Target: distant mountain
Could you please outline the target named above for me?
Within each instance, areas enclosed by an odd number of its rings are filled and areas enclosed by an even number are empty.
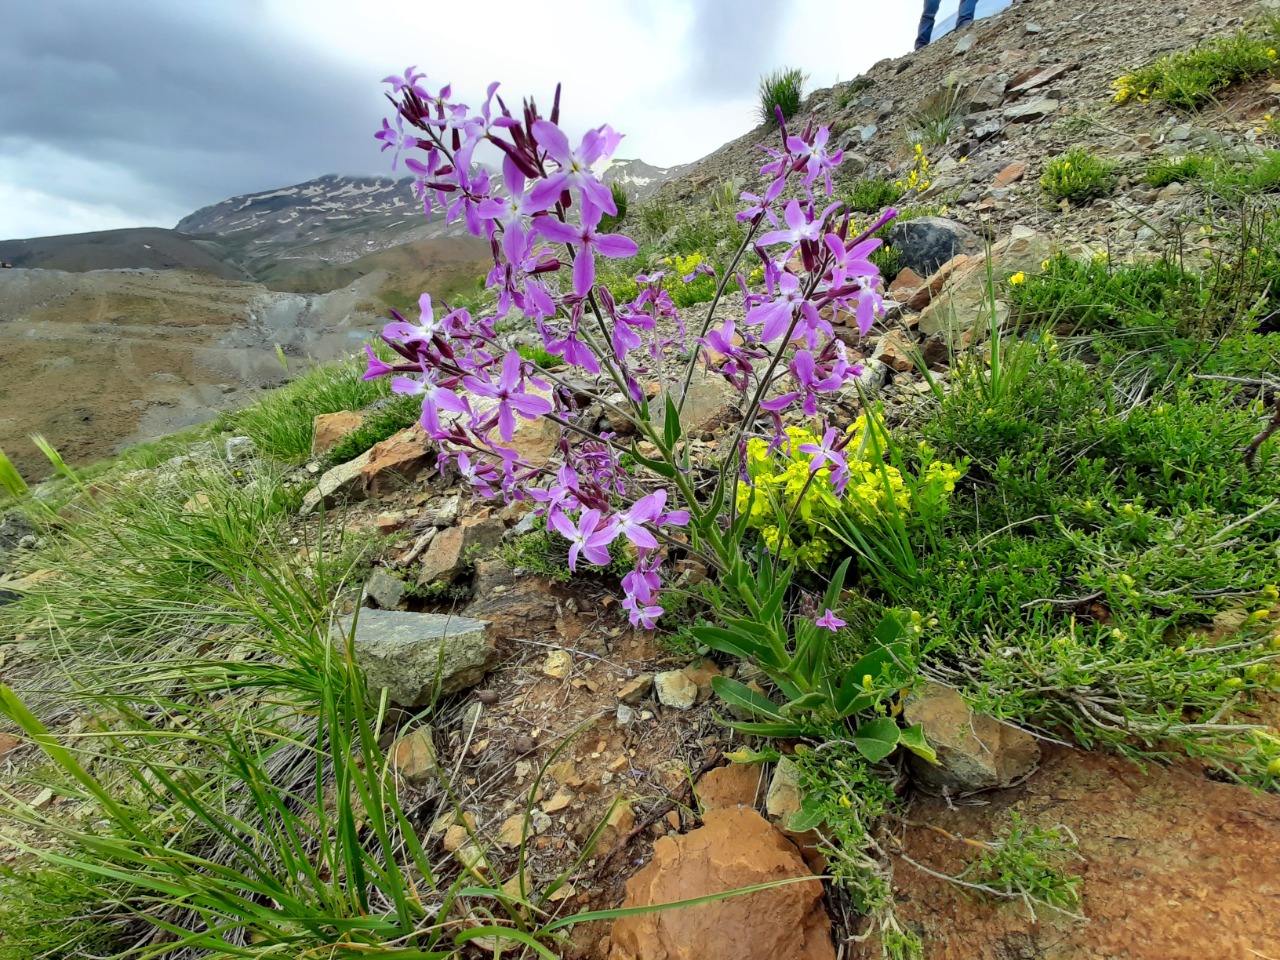
[[[194,270],[224,279],[237,280],[250,279],[244,271],[225,260],[223,253],[216,245],[204,240],[161,228],[135,228],[20,240],[0,241],[0,260],[17,268],[36,268],[74,272],[110,269]]]
[[[280,242],[294,242],[328,234],[354,221],[377,220],[388,221],[420,213],[421,207],[412,194],[412,178],[354,177],[328,175],[301,184],[232,198],[201,209],[181,220],[174,229],[184,233],[226,236],[248,232]]]
[[[654,194],[663,183],[684,173],[693,165],[689,164],[666,168],[658,168],[637,159],[627,160],[616,159],[611,162],[605,170],[602,179],[609,184],[618,182],[625,188],[631,200],[643,200]]]

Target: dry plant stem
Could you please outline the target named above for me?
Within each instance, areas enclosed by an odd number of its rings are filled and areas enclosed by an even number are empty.
[[[702,325],[697,341],[705,337],[714,319],[715,310],[721,299],[729,281],[750,244],[763,220],[763,213],[753,219],[751,227],[731,262],[721,278]],[[677,406],[677,413],[682,413],[685,399],[691,385],[698,358],[698,350],[695,346],[688,362],[682,391]]]
[[[1280,429],[1280,393],[1277,393],[1274,403],[1274,411],[1271,419],[1261,432],[1254,437],[1244,451],[1243,460],[1246,468],[1253,469],[1255,458],[1260,447]]]

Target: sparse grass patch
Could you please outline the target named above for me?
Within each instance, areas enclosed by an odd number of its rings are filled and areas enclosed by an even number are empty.
[[[1214,166],[1211,158],[1195,155],[1188,155],[1177,159],[1164,158],[1151,161],[1143,178],[1150,187],[1161,188],[1173,183],[1197,182]]]
[[[1049,162],[1041,178],[1041,186],[1045,193],[1056,200],[1067,200],[1074,203],[1083,203],[1110,194],[1115,186],[1113,164],[1082,148],[1074,148],[1065,154],[1055,158]]]
[[[418,396],[393,394],[374,405],[359,428],[340,440],[325,455],[325,462],[332,464],[344,463],[358,456],[378,443],[417,423],[421,414],[421,400]]]
[[[1216,94],[1233,84],[1275,70],[1278,61],[1277,46],[1280,42],[1280,20],[1269,18],[1258,28],[1241,30],[1232,36],[1211,40],[1203,44],[1165,56],[1116,80],[1114,102],[1160,100],[1182,109],[1195,110],[1213,100]]]
[[[910,143],[922,145],[925,149],[946,146],[955,130],[959,129],[969,110],[969,105],[962,100],[960,85],[946,84],[925,99],[915,113],[908,119],[907,128]]]
[[[783,119],[788,120],[798,112],[803,101],[804,87],[809,77],[797,68],[783,68],[761,77],[758,90],[759,99],[758,108],[758,120],[767,126],[776,126],[778,120],[774,109],[781,109]]]
[[[1036,918],[1035,905],[1040,904],[1072,914],[1080,907],[1081,876],[1067,874],[1067,866],[1072,860],[1084,861],[1078,852],[1078,841],[1068,828],[1061,826],[1048,829],[1024,825],[1018,813],[1012,812],[1010,828],[1004,838],[987,844],[987,851],[969,865],[957,879],[978,886],[985,892],[998,897],[1018,899],[1027,907],[1032,919]]]
[[[270,392],[251,406],[223,415],[219,420],[219,427],[252,437],[261,454],[287,462],[301,462],[309,456],[314,435],[313,421],[317,415],[345,410],[361,410],[376,400],[389,395],[390,388],[388,379],[361,380],[365,365],[361,359],[315,367],[282,388]]]

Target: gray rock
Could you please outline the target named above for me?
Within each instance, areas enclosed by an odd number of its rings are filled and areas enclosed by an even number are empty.
[[[364,672],[371,690],[386,688],[391,701],[403,706],[425,706],[438,695],[449,695],[476,685],[481,681],[497,656],[487,622],[462,617],[365,609],[360,612],[355,627],[353,647],[355,661]],[[352,617],[342,617],[333,638],[335,644],[344,645],[352,629]]]
[[[1002,115],[1006,121],[1014,123],[1022,123],[1038,121],[1056,112],[1060,105],[1058,100],[1045,97],[1041,97],[1016,104],[1005,109]]]
[[[625,727],[631,725],[635,719],[635,712],[632,707],[626,704],[619,704],[616,711],[616,724],[620,727]]]
[[[361,472],[370,459],[371,451],[366,451],[352,460],[334,467],[322,475],[316,486],[305,494],[299,513],[305,515],[322,505],[327,509],[349,501],[361,500],[365,498],[364,488],[361,482]]]
[[[889,244],[899,252],[901,266],[910,268],[922,277],[929,277],[943,265],[959,254],[976,254],[982,250],[982,242],[974,232],[960,223],[941,217],[922,217],[910,221],[895,223],[890,229]]]
[[[230,463],[236,463],[253,459],[256,455],[256,446],[252,438],[245,436],[235,436],[227,439],[225,445],[226,460]]]
[[[365,586],[365,598],[371,600],[380,608],[386,610],[396,609],[402,601],[406,591],[406,586],[402,581],[383,570],[379,569],[374,571]]]
[[[961,55],[967,53],[974,45],[976,38],[973,32],[969,31],[962,37],[956,45],[954,51],[954,55]]]
[[[861,141],[865,143],[873,138],[879,130],[876,124],[869,124],[859,129],[859,134]]]
[[[803,792],[800,785],[799,769],[793,761],[784,757],[775,764],[765,801],[765,809],[770,817],[781,819],[785,823],[786,819],[800,810],[803,800]]]
[[[694,376],[680,412],[681,429],[685,436],[696,436],[740,419],[739,404],[742,396],[721,376],[700,370]],[[660,397],[651,404],[657,429],[662,430],[665,419],[665,401]]]
[[[1167,135],[1167,139],[1171,141],[1185,141],[1190,139],[1193,133],[1193,127],[1189,124],[1180,124],[1173,127]]]
[[[654,678],[654,687],[659,703],[680,710],[689,710],[695,705],[698,694],[698,686],[682,669],[657,674]]]
[[[952,795],[1007,787],[1034,771],[1041,753],[1035,739],[1025,732],[988,716],[974,713],[955,689],[932,682],[906,699],[904,713],[907,724],[921,724],[926,738],[937,753],[939,763],[935,765],[913,754],[908,758],[917,781],[927,791]]]
[[[1042,32],[1042,27],[1034,22],[1028,22],[1025,27],[1025,32],[1028,34],[1038,34]]]

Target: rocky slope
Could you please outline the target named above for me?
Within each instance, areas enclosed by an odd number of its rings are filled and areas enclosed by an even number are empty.
[[[1127,255],[1137,242],[1149,250],[1159,246],[1159,233],[1187,210],[1176,189],[1161,197],[1130,176],[1116,195],[1087,206],[1064,209],[1042,198],[1037,181],[1047,160],[1077,145],[1122,162],[1206,147],[1243,148],[1256,143],[1255,125],[1277,99],[1262,87],[1245,101],[1231,100],[1192,120],[1158,104],[1111,105],[1112,82],[1120,75],[1163,54],[1236,29],[1261,8],[1252,0],[1188,0],[1175,4],[1127,4],[1121,17],[1108,0],[1084,0],[1069,4],[1035,0],[1016,0],[1008,9],[957,37],[947,36],[922,51],[878,62],[862,78],[811,93],[792,125],[827,124],[847,156],[840,175],[900,177],[909,169],[924,113],[954,92],[956,129],[945,148],[929,147],[933,182],[921,200],[949,205],[947,215],[995,239],[1019,224],[1073,243],[1093,236],[1121,244]],[[749,189],[760,185],[758,144],[773,136],[761,126],[714,152],[662,187],[657,196],[678,204],[698,198],[707,186],[733,178]],[[1000,183],[995,178],[1016,163]]]
[[[136,228],[20,240],[0,241],[0,261],[17,268],[36,268],[74,272],[111,269],[190,270],[229,280],[251,279],[243,270],[227,262],[223,252],[217,245],[181,232],[159,228]]]

